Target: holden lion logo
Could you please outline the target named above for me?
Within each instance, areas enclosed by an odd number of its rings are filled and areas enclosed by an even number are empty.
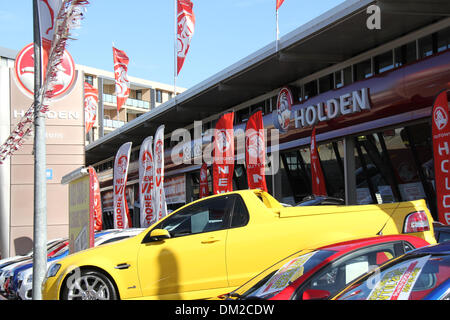
[[[447,125],[448,121],[447,114],[442,106],[440,106],[435,109],[433,116],[434,121],[438,130],[441,130]]]
[[[265,152],[264,147],[264,140],[262,134],[262,132],[256,131],[252,131],[248,136],[246,140],[246,146],[248,151],[249,159],[249,163],[252,164],[256,164],[258,161],[258,159],[264,159]]]
[[[124,175],[126,173],[128,162],[128,158],[125,154],[118,159],[118,165],[117,165],[119,173],[122,175]]]
[[[231,133],[226,129],[222,129],[217,131],[217,149],[223,153],[227,152],[231,145]]]
[[[291,120],[291,116],[293,100],[293,96],[291,90],[287,87],[283,87],[280,91],[278,95],[276,109],[273,114],[273,120],[274,126],[282,132],[287,132]]]
[[[34,96],[34,45],[31,43],[22,49],[16,57],[15,66],[15,76],[20,88],[29,96]],[[75,65],[73,59],[67,51],[64,52],[61,62],[57,68],[56,80],[53,92],[53,98],[56,98],[65,95],[72,87],[75,81]],[[43,60],[43,70],[45,70],[48,63],[48,61]]]

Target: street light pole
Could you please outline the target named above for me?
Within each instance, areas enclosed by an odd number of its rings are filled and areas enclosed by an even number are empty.
[[[41,42],[39,20],[39,0],[33,0],[33,19],[34,31],[33,35],[34,41],[34,129],[35,136],[34,141],[34,218],[33,237],[34,241],[33,246],[33,277],[32,296],[33,300],[42,300],[42,295],[41,288],[47,269],[47,250],[46,246],[47,240],[47,215],[46,192],[46,133],[44,113],[40,112],[41,99],[40,92],[42,81],[41,48]]]

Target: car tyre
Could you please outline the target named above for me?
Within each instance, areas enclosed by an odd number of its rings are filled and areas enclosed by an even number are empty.
[[[93,270],[81,270],[81,272],[76,272],[69,277],[65,283],[61,296],[61,300],[118,300],[119,298],[117,291],[113,283],[106,275],[101,272]]]

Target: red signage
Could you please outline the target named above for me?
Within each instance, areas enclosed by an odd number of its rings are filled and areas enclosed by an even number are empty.
[[[434,156],[435,178],[435,185],[437,200],[437,205],[439,221],[450,226],[450,134],[449,111],[447,93],[447,89],[438,94],[433,105],[432,120],[432,131]]]
[[[177,75],[178,75],[183,65],[190,46],[190,42],[193,36],[195,27],[195,16],[193,10],[193,3],[189,0],[178,0],[177,3]]]
[[[86,81],[84,84],[84,93],[85,115],[85,127],[86,133],[88,133],[94,125],[96,119],[96,115],[98,104],[98,90],[88,83]]]
[[[213,153],[214,151],[213,166],[213,188],[214,194],[216,194],[233,191],[232,179],[234,170],[234,134],[233,130],[234,112],[229,112],[231,113],[224,114],[217,122],[214,132]]]
[[[199,194],[199,198],[207,197],[209,194],[208,179],[207,175],[208,167],[206,163],[204,162],[200,170],[199,189],[200,187]]]
[[[324,177],[318,156],[318,152],[316,142],[316,128],[314,127],[312,132],[311,141],[311,152],[310,156],[311,158],[311,165],[312,187],[312,191],[313,195],[327,195]]]
[[[267,192],[267,189],[265,175],[265,150],[264,129],[262,115],[262,111],[258,111],[251,115],[246,125],[245,136],[245,153],[247,172],[248,187],[251,189],[261,189]]]
[[[34,91],[34,45],[31,43],[22,49],[17,56],[15,62],[15,77],[20,88],[28,97],[33,97]],[[65,49],[61,63],[57,68],[56,81],[52,91],[52,98],[57,98],[62,96],[69,92],[75,81],[75,64],[70,54]],[[44,61],[44,66],[47,66],[47,61]],[[44,74],[45,72],[45,68],[43,68]]]
[[[102,230],[102,213],[101,200],[100,187],[98,177],[96,172],[93,167],[89,167],[90,183],[90,215],[92,224],[92,228],[94,232]],[[91,247],[94,245],[91,243]],[[93,236],[92,239],[93,242]]]
[[[130,93],[128,75],[127,76],[128,71],[128,67],[129,59],[125,52],[121,50],[117,49],[113,47],[114,72],[115,74],[115,85],[117,101],[117,111],[120,111],[121,108],[126,101]]]

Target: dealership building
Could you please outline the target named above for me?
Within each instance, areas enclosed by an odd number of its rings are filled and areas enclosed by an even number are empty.
[[[376,204],[421,199],[425,199],[433,217],[437,220],[431,126],[431,112],[435,96],[450,85],[450,3],[446,0],[418,1],[396,0],[388,1],[348,0],[264,47],[232,65],[105,135],[99,137],[83,147],[84,158],[76,164],[95,167],[100,181],[105,227],[111,227],[113,195],[113,166],[115,153],[123,143],[132,142],[132,148],[127,186],[127,199],[134,226],[139,224],[138,158],[140,145],[147,136],[152,135],[161,124],[165,124],[165,188],[169,208],[174,209],[199,197],[199,176],[202,154],[212,139],[208,132],[222,114],[229,111],[235,111],[234,131],[244,130],[246,121],[255,110],[262,109],[264,126],[269,131],[279,129],[279,143],[266,148],[272,159],[266,177],[268,191],[281,202],[293,205],[311,194],[310,147],[312,129],[315,125],[319,157],[324,174],[328,196],[343,198],[346,204]],[[244,159],[244,148],[237,147],[233,184],[235,190],[248,188]],[[288,87],[294,96],[291,111],[284,115],[277,107],[278,93]],[[188,145],[180,148],[178,139],[172,140],[172,133],[181,128],[188,130],[192,138]],[[373,23],[374,15],[379,14],[379,25]],[[11,186],[10,197],[19,197]],[[367,10],[373,4],[378,11]],[[182,157],[184,161],[176,161],[176,155]],[[211,180],[208,192],[212,192]]]

